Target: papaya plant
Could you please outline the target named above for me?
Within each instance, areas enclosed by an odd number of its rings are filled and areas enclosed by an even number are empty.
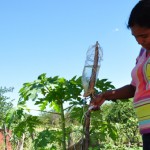
[[[67,109],[69,109],[75,105],[79,105],[82,104],[81,94],[82,90],[81,81],[81,77],[77,78],[76,76],[69,80],[67,80],[63,78],[59,78],[58,76],[52,77],[46,77],[46,74],[41,74],[38,78],[38,79],[30,83],[25,83],[19,92],[20,92],[20,97],[19,104],[24,104],[29,100],[31,100],[35,102],[35,105],[39,105],[40,109],[43,110],[47,108],[45,107],[49,106],[51,109],[60,114],[61,118],[61,125],[62,133],[61,131],[62,137],[61,141],[62,145],[62,149],[65,150],[66,148],[66,136],[65,117],[65,110],[64,105],[66,102],[69,103],[70,107]]]

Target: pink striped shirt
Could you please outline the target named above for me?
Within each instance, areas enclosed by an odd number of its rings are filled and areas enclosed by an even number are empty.
[[[146,57],[146,50],[143,48],[142,48],[139,56],[138,56],[136,65],[133,69],[131,74],[132,76],[132,80],[131,84],[135,86],[136,87],[136,91],[134,97],[134,105],[135,111],[139,121],[139,126],[140,132],[141,134],[146,133],[150,133],[150,55],[147,55]]]

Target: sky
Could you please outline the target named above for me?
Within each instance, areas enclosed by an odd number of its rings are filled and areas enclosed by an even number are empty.
[[[0,86],[5,87],[15,87],[13,93],[9,96],[17,101],[19,97],[18,91],[24,83],[36,80],[39,75],[46,72],[48,78],[56,76],[63,77],[70,80],[74,76],[81,76],[83,69],[88,48],[98,41],[103,51],[103,59],[98,77],[100,79],[108,79],[117,88],[125,85],[131,83],[131,71],[135,64],[135,60],[139,52],[140,47],[135,40],[127,26],[129,16],[132,9],[138,1],[136,0],[108,0],[110,1],[102,0],[27,0],[0,0],[0,55],[1,53],[0,62]]]

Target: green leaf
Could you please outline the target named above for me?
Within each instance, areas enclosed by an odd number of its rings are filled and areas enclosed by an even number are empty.
[[[54,111],[55,109],[55,112],[60,112],[61,111],[60,107],[57,103],[53,102],[49,105],[51,106]]]
[[[44,73],[40,75],[39,74],[38,79],[41,80],[46,79],[46,73]]]

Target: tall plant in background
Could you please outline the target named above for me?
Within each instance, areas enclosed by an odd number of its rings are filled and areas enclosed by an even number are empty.
[[[5,88],[1,87],[0,88],[0,128],[2,129],[4,137],[4,146],[7,150],[7,146],[9,146],[5,143],[7,143],[7,136],[9,132],[8,121],[7,123],[7,118],[10,113],[10,112],[12,109],[13,104],[12,103],[10,100],[10,97],[9,97],[5,95],[9,92],[13,92],[14,87],[13,89],[13,87],[8,88],[4,87]]]
[[[37,126],[39,122],[38,117],[27,114],[24,113],[25,108],[21,105],[16,108],[13,107],[12,100],[11,101],[10,97],[6,96],[9,92],[13,92],[14,87],[13,89],[12,87],[8,88],[4,87],[5,88],[0,87],[0,127],[3,134],[4,140],[3,144],[5,149],[11,149],[13,148],[17,150],[22,150],[25,144],[25,140],[24,139],[28,137],[32,137],[32,135],[36,126]],[[0,143],[0,147],[2,144],[3,143]],[[9,140],[10,138],[11,140],[11,141]]]
[[[9,92],[13,92],[14,87],[13,89],[12,87],[8,88],[4,87],[5,88],[0,87],[0,124],[1,128],[5,123],[5,120],[7,112],[11,109],[13,105],[11,101],[10,102],[10,97],[9,97],[5,95]]]

